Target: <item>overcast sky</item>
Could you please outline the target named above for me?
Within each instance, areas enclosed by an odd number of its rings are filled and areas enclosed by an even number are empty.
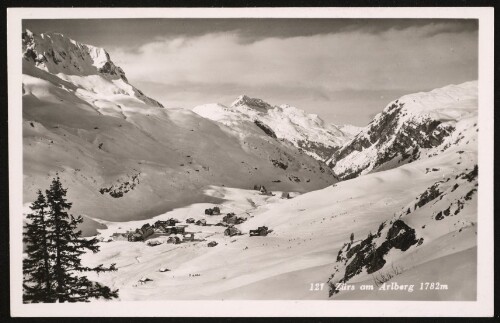
[[[477,79],[478,54],[477,50],[478,30],[477,20],[373,19],[108,19],[104,20],[24,20],[24,27],[36,32],[59,32],[81,42],[106,48],[115,64],[123,68],[131,84],[168,107],[191,108],[199,104],[219,102],[228,105],[241,94],[260,98],[272,104],[286,103],[319,115],[327,121],[339,124],[349,123],[360,126],[365,125],[392,100],[406,94]]]

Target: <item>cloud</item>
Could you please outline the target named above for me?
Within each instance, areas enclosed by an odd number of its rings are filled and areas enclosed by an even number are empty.
[[[419,26],[408,26],[404,28],[387,28],[377,33],[365,32],[355,28],[342,32],[293,37],[267,37],[250,42],[242,40],[241,32],[221,32],[192,36],[172,36],[157,38],[133,51],[122,47],[110,49],[111,59],[124,69],[130,82],[145,84],[144,90],[147,94],[151,84],[156,84],[155,92],[161,93],[160,101],[170,101],[168,96],[179,98],[179,94],[185,95],[186,105],[195,103],[207,97],[202,103],[210,102],[209,98],[228,98],[234,90],[233,96],[252,91],[254,96],[277,101],[288,93],[290,99],[276,103],[304,104],[326,106],[334,99],[333,93],[355,91],[391,91],[395,93],[410,89],[417,91],[430,89],[452,83],[458,83],[477,78],[477,30],[451,23],[432,23]],[[163,85],[164,91],[157,91]]]

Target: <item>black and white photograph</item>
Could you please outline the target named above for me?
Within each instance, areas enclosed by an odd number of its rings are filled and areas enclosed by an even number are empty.
[[[390,310],[399,315],[446,311],[441,302],[463,309],[464,316],[493,311],[493,10],[463,7],[463,10],[23,9],[9,11],[9,119],[11,300],[18,316],[60,316],[56,311],[71,303],[78,309],[65,315],[115,315],[119,308],[148,304],[151,311],[143,315],[179,315],[209,301],[228,311],[233,301],[283,301],[293,314],[301,310],[291,301],[309,301],[326,309],[312,315],[333,315],[351,310],[352,316],[392,303]],[[184,301],[183,306],[149,302]],[[95,312],[85,313],[86,306],[97,306]]]

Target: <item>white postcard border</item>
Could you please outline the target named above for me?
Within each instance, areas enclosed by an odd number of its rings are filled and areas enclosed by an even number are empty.
[[[289,316],[299,317],[360,316],[493,316],[493,199],[493,161],[494,69],[493,65],[494,53],[494,25],[493,8],[456,8],[9,8],[7,13],[8,59],[9,191],[9,201],[11,315],[15,317],[31,317],[100,316],[105,317],[146,316],[183,316],[214,317],[228,316],[239,317],[258,316],[262,317]],[[453,301],[319,301],[144,301],[128,302],[116,301],[73,304],[22,304],[22,191],[23,175],[22,144],[22,90],[20,85],[22,76],[21,45],[22,19],[127,18],[231,18],[255,18],[448,18],[462,18],[479,19],[479,135],[478,241],[477,302]]]

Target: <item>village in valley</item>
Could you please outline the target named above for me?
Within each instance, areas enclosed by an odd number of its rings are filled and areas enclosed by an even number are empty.
[[[105,239],[101,237],[101,241],[105,242],[120,241],[125,240],[131,242],[144,242],[149,246],[156,246],[166,242],[169,244],[178,244],[186,242],[201,241],[206,241],[206,239],[195,239],[195,231],[185,231],[192,225],[204,227],[207,226],[219,226],[226,227],[223,234],[230,237],[244,234],[235,226],[247,220],[246,217],[237,215],[233,212],[229,212],[216,223],[208,223],[205,218],[196,219],[191,217],[185,220],[185,225],[179,220],[174,218],[170,218],[166,220],[157,220],[153,225],[146,223],[139,228],[125,232],[114,232],[109,238]],[[250,236],[266,236],[273,231],[265,226],[261,226],[248,232]],[[219,205],[214,207],[205,209],[205,214],[214,218],[221,215],[221,211]],[[264,186],[260,185],[255,185],[253,189],[259,191],[261,195],[268,196],[274,196],[273,192],[268,192]],[[282,199],[290,199],[290,193],[284,192],[280,195]],[[218,243],[215,241],[209,241],[207,247],[215,247]],[[167,237],[167,239],[160,239]]]
[[[210,203],[199,203],[167,212],[151,219],[125,222],[116,222],[100,221],[106,228],[100,229],[97,236],[100,241],[101,253],[84,255],[86,263],[92,263],[112,258],[120,268],[120,274],[100,274],[92,279],[103,279],[116,286],[120,285],[121,295],[127,298],[133,297],[142,290],[175,284],[187,285],[197,283],[205,271],[187,263],[207,256],[207,252],[212,249],[218,253],[217,249],[224,251],[230,245],[241,246],[241,251],[248,252],[250,247],[256,250],[268,245],[266,241],[273,232],[262,215],[269,205],[282,203],[297,196],[297,192],[268,191],[263,185],[254,185],[253,190],[236,189],[213,186],[205,192],[208,196],[219,197],[224,194],[223,202],[218,204]],[[196,279],[188,284],[184,279]]]

